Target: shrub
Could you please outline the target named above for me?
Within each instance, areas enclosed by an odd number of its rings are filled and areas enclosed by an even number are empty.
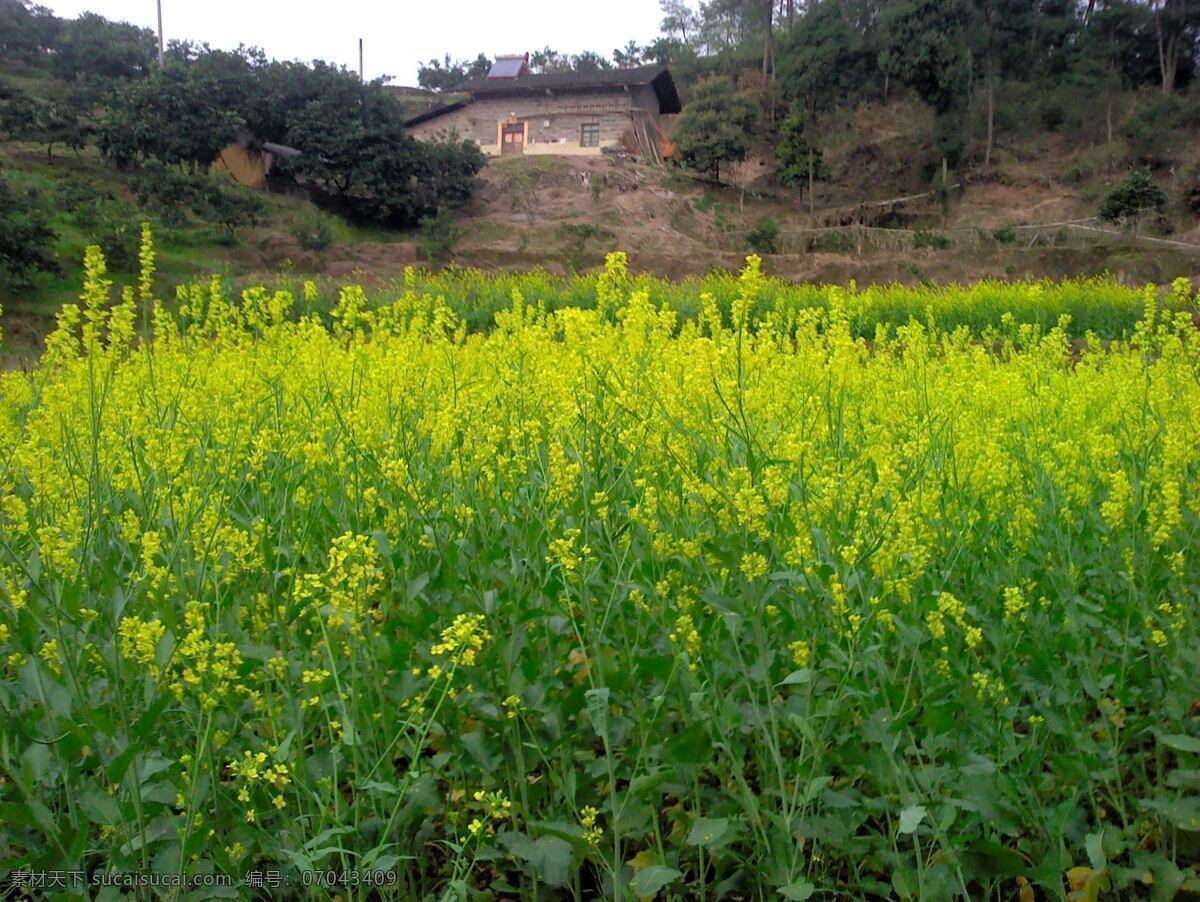
[[[222,226],[227,230],[228,236],[232,238],[237,228],[252,226],[260,222],[266,205],[261,196],[252,189],[235,186],[227,183],[218,177],[208,177],[203,198],[203,217]]]
[[[298,218],[289,229],[291,235],[295,238],[301,249],[307,252],[322,252],[329,248],[334,242],[334,235],[332,227],[326,217],[318,214],[312,214]]]
[[[1099,209],[1100,218],[1132,230],[1136,233],[1141,219],[1147,212],[1154,211],[1161,214],[1165,207],[1168,199],[1166,194],[1154,181],[1148,168],[1143,167],[1134,171],[1119,184],[1109,191],[1103,199]]]
[[[941,250],[949,248],[952,243],[951,239],[945,235],[933,232],[927,229],[920,229],[914,232],[913,239],[913,249],[929,248]]]
[[[563,263],[570,269],[577,271],[585,268],[588,264],[588,245],[594,239],[610,234],[598,226],[590,223],[575,224],[567,223],[560,226],[558,231],[562,244]]]
[[[62,209],[69,210],[76,216],[80,210],[116,200],[115,195],[110,191],[78,178],[72,177],[60,182],[56,186],[57,197]]]
[[[104,253],[106,261],[111,269],[130,273],[137,267],[140,244],[140,228],[136,211],[127,204],[105,204],[99,208],[99,214],[92,227],[86,233],[87,243],[98,245]]]
[[[1185,100],[1175,95],[1165,95],[1155,92],[1147,96],[1141,96],[1120,124],[1119,130],[1129,145],[1129,163],[1159,167],[1169,165],[1194,147],[1187,136],[1194,128],[1191,112]]]
[[[798,187],[809,184],[810,173],[813,181],[820,180],[828,177],[828,172],[821,149],[812,142],[808,133],[800,119],[793,116],[783,121],[780,131],[780,139],[776,149],[776,155],[779,165],[777,177],[781,185],[788,187]]]
[[[809,242],[809,250],[814,251],[820,251],[832,253],[852,253],[856,251],[858,246],[853,234],[843,231],[830,231],[820,233]]]
[[[1185,208],[1193,216],[1200,217],[1200,163],[1190,167],[1183,175],[1182,182],[1181,198]]]
[[[429,260],[444,261],[450,258],[462,235],[462,231],[448,211],[440,208],[435,215],[425,217],[421,220],[418,240],[424,257]]]
[[[1041,125],[1048,131],[1056,131],[1063,125],[1067,117],[1066,108],[1059,98],[1051,97],[1042,104],[1040,112]]]
[[[139,204],[153,211],[167,224],[176,226],[185,224],[190,210],[202,205],[207,186],[208,177],[154,160],[149,160],[141,167],[131,183]]]
[[[747,243],[752,250],[760,254],[774,255],[778,253],[778,240],[781,228],[777,222],[769,218],[764,218],[757,223],[747,236]]]
[[[1015,227],[1010,224],[1006,224],[999,227],[992,232],[992,236],[995,241],[1002,244],[1014,244],[1017,240],[1017,233]]]
[[[36,272],[57,271],[57,262],[54,254],[55,234],[50,226],[48,217],[37,195],[31,192],[24,195],[13,189],[5,179],[0,176],[0,288],[14,290],[29,287]]]
[[[203,220],[224,226],[231,237],[237,228],[257,224],[266,206],[262,197],[253,190],[233,185],[221,177],[192,172],[152,160],[144,164],[133,181],[133,187],[139,203],[156,213],[169,225],[180,226],[186,223],[189,213]]]

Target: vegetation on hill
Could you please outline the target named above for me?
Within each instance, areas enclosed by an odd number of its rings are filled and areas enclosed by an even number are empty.
[[[1200,101],[1192,88],[1200,63],[1200,7],[1197,0],[1100,0],[1084,3],[1037,0],[823,0],[803,4],[784,0],[662,0],[662,34],[647,44],[632,43],[609,54],[563,55],[549,48],[530,54],[531,71],[589,70],[654,62],[669,64],[684,99],[697,106],[682,117],[673,135],[681,161],[706,178],[749,154],[774,161],[778,185],[805,190],[812,211],[816,211],[816,184],[832,174],[820,165],[838,149],[833,144],[863,108],[880,109],[911,97],[930,112],[905,163],[922,189],[907,184],[895,194],[931,188],[948,204],[966,178],[997,177],[997,160],[1034,152],[1041,139],[1062,136],[1077,148],[1101,147],[1109,187],[1143,165],[1170,196],[1161,227],[1189,228],[1197,222],[1189,199],[1200,195],[1200,173],[1193,152],[1200,130]],[[489,60],[482,55],[472,62],[433,61],[421,70],[422,83],[444,91],[485,70]],[[726,78],[759,111],[752,129],[740,109],[714,118],[706,95],[714,77]],[[893,173],[871,171],[866,180],[882,193],[897,181]],[[745,133],[720,150],[719,134]]]
[[[56,148],[81,158],[90,147],[129,178],[121,194],[132,194],[142,213],[125,207],[125,252],[115,242],[101,240],[116,266],[127,265],[133,257],[128,248],[138,216],[148,214],[176,227],[190,217],[221,227],[232,241],[240,228],[258,221],[264,201],[226,179],[209,178],[206,173],[226,145],[239,140],[254,148],[270,142],[296,147],[300,156],[279,161],[276,174],[293,176],[310,187],[315,200],[356,221],[394,227],[410,227],[443,209],[455,209],[469,198],[484,160],[477,147],[468,143],[421,144],[403,132],[404,108],[377,83],[364,84],[351,72],[319,62],[310,65],[270,61],[258,50],[219,51],[185,42],[173,42],[167,50],[165,67],[158,67],[156,42],[148,31],[88,14],[76,19],[59,19],[47,10],[14,0],[0,0],[4,42],[0,43],[0,140],[10,148],[32,143],[44,146],[47,164],[54,165]],[[41,219],[54,220],[52,191],[25,191],[32,208],[42,207]],[[45,254],[26,253],[6,268],[13,272],[50,264]],[[37,213],[0,209],[7,235],[23,234],[12,219]],[[102,206],[115,213],[117,197],[68,209],[68,216]],[[28,182],[27,172],[0,176]]]

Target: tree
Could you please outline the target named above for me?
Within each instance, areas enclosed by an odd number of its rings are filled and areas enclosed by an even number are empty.
[[[452,91],[466,81],[486,76],[490,70],[492,62],[485,54],[479,54],[474,61],[454,60],[447,52],[441,61],[433,59],[418,68],[418,85],[424,88],[440,92]]]
[[[779,139],[776,145],[776,156],[779,166],[777,177],[785,187],[795,187],[807,181],[810,202],[810,212],[812,208],[812,194],[815,180],[826,176],[822,152],[813,139],[807,123],[799,117],[792,115],[781,123]]]
[[[53,46],[62,23],[48,8],[35,6],[25,0],[0,0],[0,56],[9,59],[18,59],[31,63]]]
[[[571,67],[574,72],[593,73],[612,69],[613,65],[608,59],[597,53],[590,51],[586,51],[580,54],[571,56]]]
[[[985,70],[987,111],[985,155],[983,165],[985,170],[989,167],[993,148],[995,115],[994,66],[995,0],[974,0],[983,19],[985,38]]]
[[[662,32],[671,38],[678,34],[679,41],[683,44],[688,44],[695,38],[699,25],[699,17],[686,0],[660,0],[659,4],[663,16],[660,27]]]
[[[36,131],[40,110],[40,103],[27,93],[0,83],[0,137],[9,140],[29,140]]]
[[[807,9],[792,30],[785,36],[780,49],[778,75],[782,96],[792,106],[794,122],[785,125],[780,140],[794,143],[800,137],[810,152],[805,153],[804,166],[808,171],[810,213],[815,205],[813,190],[820,150],[816,143],[818,133],[817,121],[820,114],[862,88],[875,68],[862,40],[847,23],[838,0],[821,0]]]
[[[357,77],[347,71],[342,79],[329,81],[326,93],[307,102],[288,117],[288,142],[302,151],[292,166],[297,174],[318,183],[345,210],[381,223],[410,226],[442,207],[453,208],[470,199],[485,159],[475,143],[463,141],[420,143],[405,133],[401,125],[403,117],[396,100],[385,93],[379,83],[359,84]]]
[[[733,82],[724,77],[712,77],[697,84],[691,101],[684,110],[674,132],[674,139],[684,164],[719,182],[721,164],[745,160],[751,148],[751,136],[760,125],[760,109],[750,97],[737,92]]]
[[[968,76],[966,31],[969,20],[969,10],[964,0],[895,0],[884,9],[882,23],[883,45],[880,55],[880,65],[886,72],[911,86],[933,110],[936,116],[935,141],[942,156],[943,182],[949,165],[957,166],[965,146],[964,129]]]
[[[531,53],[529,66],[532,72],[544,74],[546,73],[570,71],[571,67],[570,58],[547,46]]]
[[[1168,201],[1167,195],[1153,180],[1148,168],[1143,167],[1134,171],[1104,197],[1098,213],[1102,219],[1131,229],[1136,236],[1141,218],[1148,212],[1153,211],[1162,212]]]
[[[157,41],[152,31],[125,23],[114,22],[93,13],[85,13],[75,19],[63,21],[52,59],[55,71],[61,78],[72,81],[82,77],[110,79],[134,79],[144,77],[155,68],[157,53]]]
[[[203,176],[208,183],[203,194],[203,206],[199,212],[203,217],[224,227],[232,238],[237,228],[256,225],[260,221],[265,209],[265,203],[260,194],[254,190],[228,184],[216,176]]]
[[[77,83],[58,95],[47,99],[37,99],[21,92],[14,92],[12,96],[0,99],[0,134],[12,140],[24,140],[43,144],[46,148],[48,163],[53,164],[53,151],[55,146],[66,146],[77,153],[87,145],[94,131],[89,119],[93,94]]]
[[[1153,10],[1162,93],[1173,94],[1182,50],[1194,41],[1194,34],[1188,35],[1189,27],[1193,29],[1200,14],[1200,6],[1187,0],[1150,0]]]
[[[615,48],[612,55],[613,64],[619,68],[627,68],[641,66],[648,58],[648,48],[644,48],[638,45],[636,41],[631,40],[622,48]]]
[[[102,153],[124,169],[150,158],[171,165],[185,166],[195,171],[207,168],[217,159],[222,149],[235,139],[245,123],[241,116],[220,106],[217,87],[211,78],[189,66],[174,63],[142,80],[121,84],[110,93],[99,126],[99,146]]]

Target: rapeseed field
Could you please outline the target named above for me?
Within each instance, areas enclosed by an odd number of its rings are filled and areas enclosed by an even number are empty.
[[[862,292],[828,288],[815,304],[782,304],[755,257],[719,298],[699,283],[689,312],[612,257],[583,304],[544,304],[514,275],[481,329],[424,275],[383,304],[348,286],[325,316],[314,313],[319,288],[248,289],[235,299],[219,280],[156,298],[153,243],[145,236],[142,281],[114,298],[99,251],[89,251],[83,300],[64,310],[34,370],[0,374],[0,855],[4,869],[187,875],[191,883],[146,894],[198,898],[258,892],[246,875],[282,872],[291,897],[397,898],[956,899],[1166,898],[1200,889],[1200,640],[1195,629],[1200,578],[1200,338],[1186,281],[1166,292],[1092,283],[1109,332],[1079,331],[1055,292],[1086,310],[1086,284],[908,289],[908,314],[863,320]],[[986,323],[937,312],[971,291],[999,299]],[[195,888],[223,874],[234,886]]]

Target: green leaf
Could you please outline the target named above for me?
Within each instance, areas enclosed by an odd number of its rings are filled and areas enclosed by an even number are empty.
[[[543,836],[534,841],[523,834],[510,834],[505,842],[513,854],[529,862],[549,886],[562,886],[568,883],[572,858],[572,847],[568,842],[555,836]]]
[[[915,871],[910,868],[902,867],[895,870],[892,874],[892,886],[898,896],[904,900],[917,898],[919,890],[919,882]]]
[[[782,686],[804,684],[812,681],[814,672],[811,668],[804,668],[792,672],[785,677],[778,685]]]
[[[807,880],[801,878],[779,889],[779,894],[784,898],[796,902],[803,902],[808,899],[816,892],[816,886]]]
[[[710,845],[719,842],[729,828],[729,818],[723,818],[711,819],[702,817],[697,819],[687,837],[686,841],[688,845]]]
[[[651,897],[657,894],[659,890],[682,877],[683,873],[678,870],[661,865],[653,865],[644,868],[639,871],[631,882],[630,887],[632,892],[639,897]]]
[[[900,816],[899,833],[905,835],[914,833],[926,816],[927,812],[923,806],[915,805],[907,808],[902,811]]]
[[[92,823],[104,826],[114,826],[120,822],[120,812],[118,803],[114,798],[98,790],[90,790],[81,795],[78,803],[80,808]]]
[[[587,713],[597,734],[607,741],[608,735],[607,717],[610,694],[608,687],[589,690],[585,693]]]
[[[1107,869],[1107,858],[1103,848],[1103,831],[1089,834],[1085,837],[1085,848],[1091,865],[1094,870],[1101,873]]]
[[[972,875],[989,878],[1022,876],[1027,869],[1025,860],[1016,852],[990,840],[975,840],[967,849],[960,853],[965,869]]]
[[[291,747],[296,735],[296,730],[292,729],[277,747],[273,756],[274,763],[284,763],[288,761],[290,757]]]
[[[1159,741],[1163,744],[1175,750],[1194,753],[1200,753],[1200,738],[1190,736],[1181,734],[1163,735],[1159,736]]]

